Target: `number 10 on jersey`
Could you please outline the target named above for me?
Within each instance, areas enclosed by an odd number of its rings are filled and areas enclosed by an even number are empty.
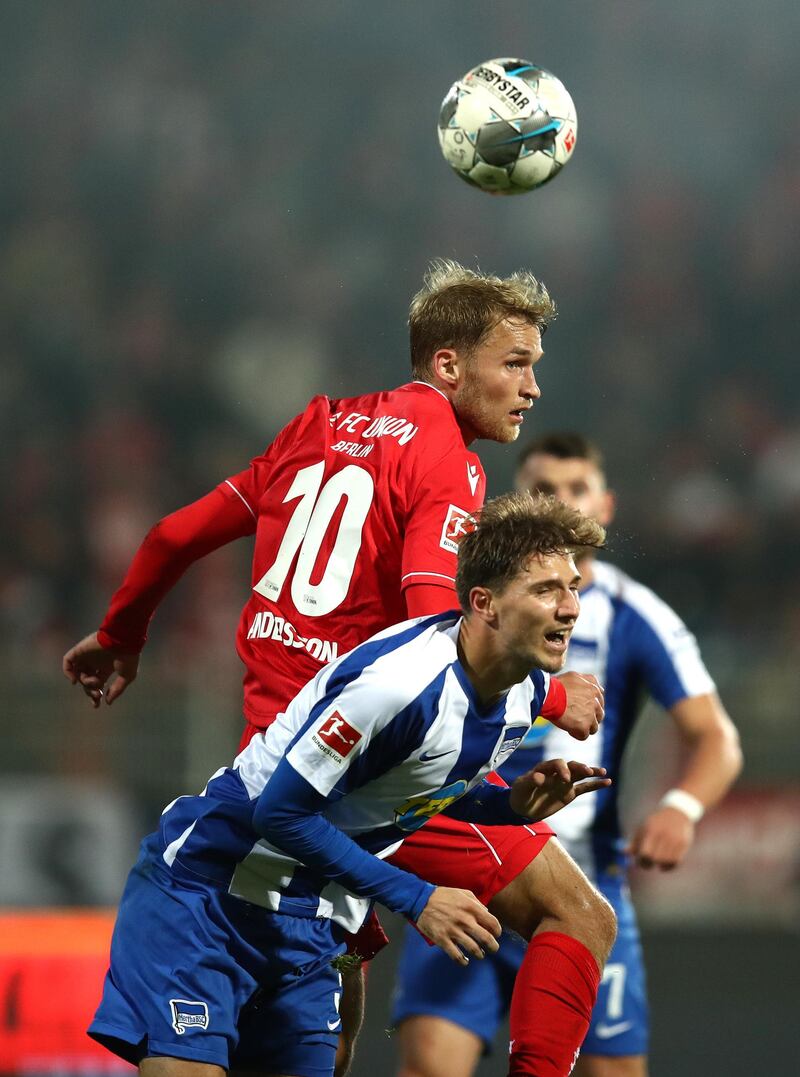
[[[275,560],[255,586],[254,591],[277,603],[297,554],[297,563],[291,579],[290,592],[296,609],[307,616],[320,617],[334,610],[346,598],[361,545],[363,526],[373,500],[374,484],[371,473],[352,463],[334,474],[323,484],[325,464],[321,461],[297,472],[283,502],[298,501],[286,528]],[[315,584],[310,581],[321,548],[343,497],[345,501],[331,550],[321,578]]]

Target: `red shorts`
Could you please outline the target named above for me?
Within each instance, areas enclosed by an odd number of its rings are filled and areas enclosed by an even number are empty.
[[[537,822],[524,825],[487,826],[457,821],[443,815],[437,815],[412,834],[387,861],[436,885],[472,890],[484,906],[534,860],[554,832],[546,822]],[[374,912],[358,933],[348,936],[348,952],[361,954],[368,962],[389,942]]]
[[[440,814],[431,819],[406,839],[400,847],[387,861],[436,885],[472,890],[484,906],[535,859],[554,832],[546,822],[538,822],[522,825],[487,826],[461,822]]]

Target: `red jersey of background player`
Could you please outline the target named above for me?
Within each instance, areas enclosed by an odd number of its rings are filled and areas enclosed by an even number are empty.
[[[407,617],[404,588],[420,584],[455,585],[457,542],[467,516],[483,504],[486,480],[478,456],[467,449],[454,411],[447,397],[431,384],[415,382],[393,390],[337,400],[319,396],[280,432],[267,450],[244,471],[220,483],[215,494],[172,516],[173,522],[185,514],[188,529],[209,535],[197,513],[207,500],[216,530],[229,518],[223,541],[256,532],[251,596],[243,611],[237,634],[237,650],[245,665],[244,708],[248,722],[263,729],[325,664],[383,628]],[[147,566],[146,543],[114,599],[98,636],[101,645],[140,649],[155,603],[131,602],[131,595],[152,594],[163,566]],[[209,549],[188,545],[184,550],[186,564]]]

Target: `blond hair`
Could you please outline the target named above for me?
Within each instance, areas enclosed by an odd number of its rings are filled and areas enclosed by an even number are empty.
[[[471,353],[488,333],[504,318],[520,318],[536,326],[543,332],[556,315],[556,307],[545,286],[531,272],[520,270],[505,278],[483,274],[470,270],[451,260],[437,259],[429,267],[422,287],[412,298],[409,314],[410,345],[412,372],[419,380],[428,380],[432,374],[432,356],[440,348],[451,348]]]
[[[473,587],[480,586],[499,592],[524,569],[530,559],[556,553],[570,554],[589,548],[601,548],[605,540],[605,530],[595,521],[551,496],[522,493],[508,493],[491,500],[472,518],[473,524],[459,543],[456,590],[461,609],[467,613],[471,607],[469,596]]]

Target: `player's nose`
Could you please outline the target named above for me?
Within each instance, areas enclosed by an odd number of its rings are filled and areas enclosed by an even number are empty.
[[[565,596],[559,607],[558,614],[560,620],[568,622],[571,626],[576,620],[580,611],[580,604],[579,597],[574,591],[570,590]]]
[[[523,397],[527,400],[536,400],[540,398],[541,392],[537,382],[532,368],[528,367],[525,372],[520,390]]]

